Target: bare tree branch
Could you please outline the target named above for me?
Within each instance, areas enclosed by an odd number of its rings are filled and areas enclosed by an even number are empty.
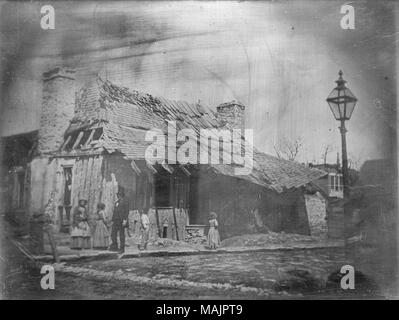
[[[278,158],[281,159],[282,157],[281,156],[281,152],[280,154],[279,150],[276,145],[274,145],[274,149]]]
[[[294,140],[290,140],[286,138],[282,138],[278,143],[274,145],[274,149],[278,158],[286,159],[289,160],[294,161],[296,158],[303,144],[303,141],[301,137],[298,137]]]
[[[327,161],[327,158],[328,154],[332,151],[332,147],[329,143],[327,146],[326,144],[323,150],[322,157],[324,165],[326,165]]]

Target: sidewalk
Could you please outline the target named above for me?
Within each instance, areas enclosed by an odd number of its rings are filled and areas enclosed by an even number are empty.
[[[139,251],[137,245],[138,239],[133,237],[127,239],[129,245],[125,249],[125,253],[120,255],[116,252],[90,249],[84,250],[74,250],[69,248],[70,236],[68,235],[56,234],[57,249],[60,257],[60,262],[81,262],[97,260],[127,259],[145,257],[180,256],[189,255],[243,253],[254,252],[262,252],[284,250],[305,250],[329,248],[340,248],[344,247],[344,240],[330,239],[308,240],[312,237],[303,237],[302,241],[300,235],[289,235],[292,239],[288,242],[276,243],[267,239],[266,243],[258,242],[254,242],[250,238],[255,235],[249,235],[249,239],[250,244],[237,242],[229,244],[235,237],[224,240],[221,247],[216,250],[210,250],[199,244],[190,244],[186,242],[167,239],[159,239],[157,245],[153,243],[149,243],[148,250],[143,251]],[[53,262],[50,245],[44,244],[44,255],[30,255],[36,262]],[[8,236],[13,238],[17,231],[17,227],[11,225],[3,217],[2,221],[5,223]],[[26,250],[29,251],[29,237],[24,236],[16,241]],[[258,234],[261,238],[268,236],[264,234]],[[166,246],[159,246],[163,241]],[[245,239],[248,235],[243,235]]]
[[[137,246],[132,246],[126,247],[124,254],[118,254],[117,252],[94,250],[95,249],[79,250],[73,250],[66,246],[57,246],[61,262],[83,262],[95,260],[129,259],[133,258],[148,257],[176,256],[210,254],[229,254],[236,253],[259,252],[283,250],[306,250],[326,248],[337,248],[345,246],[343,240],[325,240],[317,243],[274,244],[265,245],[263,246],[221,247],[216,250],[211,250],[201,246],[193,246],[189,248],[186,243],[182,243],[182,247],[177,246],[171,247],[159,248],[159,246],[149,245],[147,250],[143,251],[139,251]],[[34,256],[34,260],[41,262],[52,262],[53,259],[49,245],[45,245],[45,255]]]

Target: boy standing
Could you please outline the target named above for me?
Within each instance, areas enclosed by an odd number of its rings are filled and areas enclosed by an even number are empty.
[[[149,218],[147,214],[146,210],[144,210],[141,215],[140,221],[141,223],[141,243],[139,246],[139,250],[146,250],[149,238],[150,223]]]

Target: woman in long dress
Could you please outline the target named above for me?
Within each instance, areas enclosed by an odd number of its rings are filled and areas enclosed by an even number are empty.
[[[80,199],[79,202],[79,206],[74,210],[71,235],[72,239],[72,243],[71,248],[74,249],[90,249],[90,240],[91,234],[90,227],[88,223],[88,218],[86,206],[88,200]]]
[[[105,214],[105,206],[102,202],[97,205],[97,211],[95,219],[96,219],[95,224],[95,228],[93,236],[93,248],[100,249],[107,249],[109,245],[109,237],[110,237],[108,229],[108,220]]]
[[[218,225],[217,216],[215,212],[211,212],[209,222],[210,226],[207,239],[209,249],[217,249],[220,245],[220,237],[218,229]]]

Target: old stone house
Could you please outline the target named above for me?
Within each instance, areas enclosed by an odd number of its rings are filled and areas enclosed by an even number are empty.
[[[337,154],[337,162],[334,164],[309,164],[309,168],[316,168],[324,171],[328,173],[327,175],[323,176],[316,180],[312,181],[311,186],[313,193],[317,189],[320,199],[324,198],[324,203],[326,208],[325,213],[325,219],[327,222],[328,236],[331,238],[343,238],[345,228],[343,203],[345,202],[343,198],[343,179],[342,168],[339,159],[339,154]],[[348,168],[349,178],[349,185],[351,189],[358,185],[359,181],[359,172],[352,168]]]
[[[311,233],[309,222],[312,218],[307,210],[305,195],[305,187],[308,183],[325,175],[324,171],[309,168],[298,163],[280,159],[253,149],[253,170],[248,174],[235,176],[234,165],[221,163],[197,164],[171,164],[165,161],[150,164],[145,157],[145,152],[150,143],[145,138],[146,133],[155,127],[166,133],[168,121],[174,121],[177,129],[190,128],[196,132],[203,128],[245,128],[245,106],[235,101],[219,105],[214,111],[198,103],[194,104],[157,97],[120,87],[96,77],[77,90],[74,70],[58,67],[44,74],[42,111],[40,127],[37,132],[37,143],[32,145],[23,169],[24,206],[27,216],[43,209],[53,191],[58,207],[58,224],[60,232],[68,232],[71,221],[71,211],[81,197],[88,200],[88,213],[93,216],[98,202],[106,204],[106,212],[111,216],[118,188],[123,188],[131,206],[130,225],[132,233],[138,231],[139,212],[145,210],[149,212],[152,235],[182,240],[201,234],[206,226],[210,210],[218,214],[222,238],[249,232],[280,231],[307,234]],[[10,196],[15,196],[12,190]]]

